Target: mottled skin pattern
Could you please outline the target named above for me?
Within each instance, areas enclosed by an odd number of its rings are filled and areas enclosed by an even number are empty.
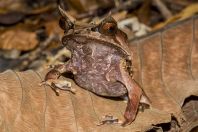
[[[74,75],[74,79],[77,84],[83,88],[92,92],[98,95],[110,97],[118,97],[127,94],[129,99],[128,100],[127,107],[124,115],[125,119],[122,125],[126,125],[131,123],[135,119],[137,112],[140,101],[141,102],[148,104],[148,101],[142,90],[136,82],[132,79],[131,72],[131,68],[132,62],[131,58],[132,54],[129,49],[126,34],[117,28],[117,22],[110,16],[105,19],[98,25],[93,25],[89,27],[85,27],[80,29],[65,29],[62,27],[70,27],[68,26],[60,26],[65,30],[65,34],[62,40],[64,46],[71,51],[72,55],[69,61],[64,64],[60,64],[55,66],[52,70],[47,73],[45,80],[45,84],[49,85],[54,89],[68,89],[70,83],[66,81],[59,82],[58,79],[61,74],[65,72],[72,72]],[[64,19],[68,21],[67,17],[63,15]],[[63,23],[67,25],[67,22]]]
[[[70,51],[73,51],[72,57],[70,61],[69,60],[70,67],[74,68],[76,70],[77,74],[74,75],[74,78],[77,84],[82,87],[95,93],[104,96],[119,96],[123,95],[127,93],[127,90],[125,86],[120,82],[116,79],[116,75],[120,76],[119,70],[115,70],[120,68],[119,67],[119,63],[122,58],[123,54],[118,54],[118,49],[111,48],[111,46],[106,45],[96,41],[95,42],[91,41],[82,41],[81,42],[79,38],[77,43],[75,40],[71,40],[74,38],[72,37],[70,38],[66,37],[66,39],[72,39],[66,42],[63,38],[63,42]],[[72,46],[69,45],[72,44]]]

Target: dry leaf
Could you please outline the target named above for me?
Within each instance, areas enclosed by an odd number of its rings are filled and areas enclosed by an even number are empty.
[[[126,18],[127,14],[127,11],[120,11],[122,12],[117,12],[113,14],[112,13],[112,17],[117,21],[120,21]]]
[[[167,25],[168,24],[172,23],[176,21],[183,20],[192,16],[197,13],[198,13],[198,4],[193,4],[191,5],[190,5],[183,10],[178,14],[170,18],[164,22],[156,25],[153,29],[154,30],[159,29]]]
[[[16,12],[9,12],[4,14],[0,14],[0,25],[12,25],[17,23],[21,21],[25,16],[25,14],[24,13],[15,11]]]
[[[144,24],[140,22],[139,21],[137,17],[130,17],[132,18],[128,18],[123,20],[119,22],[118,23],[118,27],[127,34],[128,38],[131,39],[135,37],[135,36],[137,37],[145,35],[151,30],[149,27]]]
[[[23,1],[19,0],[0,0],[0,13],[5,13],[5,12],[13,10],[20,11],[23,9],[24,9],[25,5]]]
[[[5,128],[8,124],[12,124],[12,127],[7,127],[10,131],[16,130],[19,131],[41,131],[44,129],[51,132],[56,131],[62,131],[73,132],[77,130],[80,131],[120,131],[131,131],[129,130],[140,131],[138,130],[144,131],[144,130],[152,127],[151,124],[169,122],[170,118],[169,114],[155,109],[151,110],[147,110],[142,113],[138,113],[138,116],[136,120],[133,124],[126,127],[122,127],[119,125],[112,126],[112,125],[97,126],[101,118],[105,115],[110,114],[123,120],[123,113],[127,104],[123,101],[112,100],[100,97],[93,94],[79,87],[74,83],[72,81],[72,86],[78,90],[75,95],[70,93],[66,91],[62,91],[58,97],[51,88],[47,87],[40,87],[39,84],[43,79],[46,72],[37,72],[29,71],[21,73],[20,72],[6,71],[0,75],[1,88],[0,97],[2,107],[0,109],[0,113],[2,121],[3,120],[0,124],[0,130],[3,132]],[[7,112],[9,109],[9,113]]]
[[[133,41],[132,43],[134,59],[133,59],[135,78],[141,85],[144,89],[147,94],[150,98],[152,102],[152,107],[161,111],[162,112],[166,112],[176,117],[177,121],[181,123],[182,121],[183,115],[181,111],[181,107],[185,99],[186,98],[192,95],[198,96],[198,67],[197,69],[198,61],[198,29],[196,25],[198,25],[198,21],[197,17],[195,17],[190,19],[183,21],[176,25],[170,26],[163,31],[154,33],[148,37],[138,40]]]
[[[180,18],[179,20],[183,20],[192,16],[197,13],[198,13],[198,4],[193,4],[191,5],[186,8],[179,14]]]
[[[57,35],[63,36],[64,32],[63,31],[59,26],[57,20],[53,21],[50,21],[45,23],[45,26],[47,34],[49,35],[54,33],[55,34],[59,34]]]
[[[18,50],[25,51],[30,50],[34,48],[38,45],[38,42],[37,37],[35,33],[22,30],[18,29],[9,29],[11,30],[7,30],[0,35],[0,48],[6,50],[16,49]]]
[[[68,7],[69,5],[69,8],[78,12],[79,13],[87,12],[95,10],[99,8],[105,8],[114,6],[114,1],[112,0],[107,0],[109,1],[103,0],[90,0],[92,1],[88,0],[67,0],[66,3]]]

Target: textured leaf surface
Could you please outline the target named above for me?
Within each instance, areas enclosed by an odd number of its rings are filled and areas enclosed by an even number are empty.
[[[11,29],[13,30],[8,30],[0,34],[0,40],[1,38],[0,45],[0,49],[9,50],[14,49],[23,51],[27,51],[32,49],[36,47],[38,44],[38,42],[37,37],[35,33],[19,29]],[[23,37],[23,39],[20,38]]]
[[[120,119],[123,119],[123,115],[126,105],[125,101],[103,98],[95,95],[79,87],[74,83],[72,81],[72,86],[77,88],[77,92],[75,95],[62,90],[60,96],[56,96],[54,92],[48,87],[41,87],[38,85],[43,79],[47,71],[35,72],[36,71],[17,72],[11,71],[9,70],[0,74],[0,81],[1,85],[0,90],[0,131],[18,131],[22,132],[31,131],[80,131],[145,131],[152,127],[152,125],[170,122],[172,114],[181,124],[183,124],[182,119],[184,115],[181,108],[186,98],[192,95],[198,95],[198,28],[198,20],[195,16],[194,18],[186,20],[165,29],[143,38],[131,41],[131,48],[133,51],[133,57],[134,77],[136,81],[140,83],[146,93],[152,102],[151,109],[145,110],[143,113],[139,112],[135,121],[130,125],[126,127],[122,127],[118,125],[110,125],[98,126],[96,125],[103,115],[110,114],[116,116]],[[193,102],[193,108],[198,108]],[[198,120],[196,115],[192,120]]]

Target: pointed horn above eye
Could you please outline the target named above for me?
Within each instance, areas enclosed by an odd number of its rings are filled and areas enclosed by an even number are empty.
[[[77,20],[76,19],[68,13],[63,9],[62,9],[60,5],[59,4],[58,8],[61,15],[63,17],[67,20],[73,23]]]
[[[112,12],[110,11],[109,10],[108,16],[112,16]]]
[[[109,22],[107,23],[113,23],[117,25],[117,21],[110,15],[112,14],[107,15],[105,18],[104,18],[102,22],[105,23]]]

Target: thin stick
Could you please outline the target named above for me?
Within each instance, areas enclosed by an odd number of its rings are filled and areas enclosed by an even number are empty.
[[[166,6],[161,0],[153,0],[153,2],[157,7],[162,14],[165,19],[167,19],[171,17],[172,17],[172,13],[170,11]]]

